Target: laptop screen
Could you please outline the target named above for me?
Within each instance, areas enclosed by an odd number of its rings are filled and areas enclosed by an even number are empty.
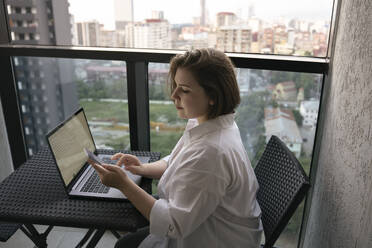
[[[84,151],[84,147],[91,151],[95,151],[95,145],[90,132],[88,124],[85,117],[83,109],[79,109],[74,115],[48,134],[48,141],[52,152],[55,158],[57,166],[58,166],[64,182],[66,186],[68,185],[84,165],[87,160],[87,156]]]

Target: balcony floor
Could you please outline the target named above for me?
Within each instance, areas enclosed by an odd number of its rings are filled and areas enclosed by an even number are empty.
[[[87,231],[87,229],[76,228],[62,227],[54,227],[48,236],[47,240],[48,248],[68,248],[75,247],[83,237]],[[15,248],[13,247],[26,248],[35,247],[34,243],[19,229],[7,242],[0,242],[0,247],[3,248]],[[115,243],[117,239],[110,231],[106,231],[104,235],[98,243],[96,247],[98,248],[103,247],[114,247]],[[39,233],[44,231],[48,226],[36,225],[35,226],[39,232]]]

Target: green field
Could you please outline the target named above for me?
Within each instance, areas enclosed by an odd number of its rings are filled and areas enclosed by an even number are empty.
[[[129,123],[128,104],[119,102],[106,102],[98,101],[80,100],[80,105],[84,108],[88,121],[101,121]],[[170,127],[175,126],[185,125],[186,121],[179,118],[173,104],[150,104],[150,121],[163,123]],[[162,131],[156,132],[155,130],[151,130],[150,136],[151,144],[151,150],[154,151],[160,152],[164,155],[169,154],[179,139],[182,135],[183,131]],[[112,147],[115,149],[123,149],[129,142],[129,136],[113,138],[109,140],[107,145]]]
[[[80,100],[80,104],[84,109],[86,114],[89,121],[96,120],[106,121],[115,119],[120,122],[129,123],[128,105],[127,103],[115,102],[91,101],[87,100]],[[150,104],[150,121],[161,122],[165,122],[169,125],[184,123],[186,122],[180,119],[177,114],[176,110],[173,104]]]

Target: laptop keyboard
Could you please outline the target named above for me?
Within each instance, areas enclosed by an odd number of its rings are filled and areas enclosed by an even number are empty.
[[[104,185],[100,182],[100,179],[97,172],[95,171],[94,170],[92,174],[89,178],[85,184],[80,191],[82,192],[97,193],[106,193],[108,192],[110,188]],[[116,164],[117,160],[112,160],[108,157],[104,157],[100,159],[107,164]]]
[[[108,157],[105,157],[101,158],[102,161],[107,164],[116,164],[117,160],[112,160]]]
[[[99,193],[106,193],[108,192],[110,188],[104,185],[100,182],[100,179],[97,172],[95,171],[94,171],[85,184],[80,191],[82,192]]]

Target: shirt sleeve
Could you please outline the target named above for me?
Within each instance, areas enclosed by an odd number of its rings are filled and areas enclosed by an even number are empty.
[[[186,152],[181,161],[183,161],[179,168],[172,178],[169,187],[169,200],[161,199],[156,201],[150,213],[150,233],[157,235],[173,238],[183,238],[190,234],[212,214],[216,209],[225,193],[228,183],[225,177],[221,177],[219,171],[223,164],[216,154],[216,151],[195,151],[195,153]]]
[[[160,160],[164,160],[166,163],[167,161],[167,165],[170,157],[170,155],[169,155],[164,157]]]

